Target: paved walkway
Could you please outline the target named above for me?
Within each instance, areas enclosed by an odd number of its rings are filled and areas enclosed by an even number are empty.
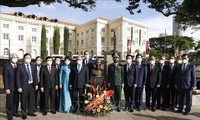
[[[135,111],[131,113],[129,112],[123,112],[125,111],[118,112],[114,111],[110,113],[105,116],[101,117],[95,117],[87,115],[86,115],[83,113],[78,112],[74,114],[72,113],[58,113],[54,115],[55,114],[48,113],[47,116],[43,116],[42,113],[38,112],[36,112],[37,116],[35,117],[28,116],[27,120],[123,120],[121,119],[126,120],[200,120],[200,106],[193,106],[190,114],[186,116],[182,114],[178,113],[175,113],[171,111],[166,111],[158,110],[155,112],[153,112],[149,110]],[[6,114],[5,109],[0,109],[0,120],[6,120]],[[14,120],[21,120],[20,116],[19,118],[14,117]]]

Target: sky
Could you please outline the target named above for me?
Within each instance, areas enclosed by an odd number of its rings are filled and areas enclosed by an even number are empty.
[[[55,18],[62,21],[69,22],[77,24],[82,24],[97,18],[100,17],[106,18],[111,20],[122,16],[142,23],[147,25],[149,28],[149,38],[154,37],[158,37],[160,33],[164,33],[166,29],[167,36],[172,34],[172,16],[168,17],[166,17],[152,9],[149,9],[146,4],[141,4],[141,6],[142,12],[139,14],[135,13],[137,14],[132,15],[125,9],[128,5],[128,0],[122,0],[122,2],[117,2],[114,0],[97,0],[96,7],[92,10],[85,12],[83,10],[70,7],[69,8],[67,3],[58,4],[60,3],[58,3],[47,5],[41,4],[41,6],[35,5],[31,5],[27,7],[9,7],[1,6],[1,12],[4,13],[11,13],[15,12],[20,11],[26,14],[34,14],[37,16],[45,16],[49,18]],[[195,39],[200,40],[199,31],[195,32],[193,32],[195,31],[190,29],[185,31],[183,35],[192,37]]]

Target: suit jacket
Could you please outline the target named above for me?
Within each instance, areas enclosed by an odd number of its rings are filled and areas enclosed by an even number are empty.
[[[72,89],[84,88],[86,83],[87,85],[89,81],[89,71],[87,66],[82,64],[80,72],[78,74],[77,65],[76,63],[74,66],[72,66],[70,74],[70,85],[72,85]]]
[[[18,66],[16,70],[16,78],[17,88],[19,88],[26,89],[24,88],[28,87],[28,79],[29,81],[28,73],[27,69],[24,63],[19,65]],[[36,66],[34,64],[30,64],[32,76],[33,81],[33,85],[36,86],[38,85],[37,70]]]
[[[46,90],[48,90],[52,88],[52,89],[56,89],[55,88],[58,84],[57,75],[57,71],[55,66],[53,65],[51,65],[51,74],[49,73],[48,66],[46,65],[44,66],[42,66],[40,70],[40,86],[44,88]]]
[[[135,65],[131,63],[129,70],[127,72],[127,68],[128,64],[125,64],[124,67],[124,85],[126,86],[133,87],[134,84],[137,84],[138,74],[138,70],[136,69],[136,65]]]
[[[108,68],[108,77],[107,82],[111,84],[111,87],[117,85],[122,85],[120,84],[124,83],[124,67],[119,65],[115,66],[115,64],[113,63],[109,65]]]
[[[195,65],[193,65],[189,63],[188,63],[185,70],[182,69],[182,64],[178,65],[177,68],[176,81],[176,85],[177,85],[179,89],[191,89],[191,88],[196,86],[196,69]]]
[[[167,82],[169,86],[170,84],[170,87],[175,87],[175,81],[176,77],[177,65],[174,64],[173,68],[172,70],[170,63],[169,65],[168,63],[166,72],[167,74]]]
[[[158,77],[159,81],[158,79],[159,83],[157,84],[159,84],[161,88],[166,88],[168,83],[168,75],[167,70],[168,72],[167,67],[167,65],[165,64],[164,64],[162,69],[160,64],[159,67],[159,79]]]
[[[145,64],[141,64],[139,69],[137,64],[136,66],[136,70],[137,68],[138,74],[137,85],[138,87],[142,87],[142,86],[146,85],[147,75],[147,66]]]
[[[9,89],[11,91],[15,91],[16,89],[16,74],[14,73],[16,73],[12,64],[10,62],[6,64],[5,64],[3,68],[3,75],[4,89],[5,90]]]
[[[155,88],[157,84],[161,83],[160,82],[158,78],[159,76],[159,68],[156,64],[154,65],[152,70],[150,70],[150,64],[147,65],[148,69],[147,67],[148,70],[147,75],[146,87],[148,87]]]

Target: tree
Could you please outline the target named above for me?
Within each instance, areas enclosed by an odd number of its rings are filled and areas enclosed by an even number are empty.
[[[174,49],[176,48],[179,48],[180,52],[182,50],[187,50],[192,49],[195,45],[194,41],[191,37],[183,36],[166,36],[166,45],[165,42],[165,37],[150,38],[150,48],[154,48],[156,50],[160,50],[162,54],[163,52],[164,54],[164,49],[166,48],[167,53],[171,55],[175,54],[174,53]]]
[[[66,27],[64,27],[64,55],[67,56],[68,56],[68,52],[69,42],[69,29]]]
[[[60,44],[60,28],[58,27],[54,27],[54,31],[53,40],[53,48],[54,54],[59,54]]]
[[[41,58],[44,59],[47,57],[48,53],[46,43],[47,43],[46,38],[46,30],[45,25],[42,25],[41,36]]]

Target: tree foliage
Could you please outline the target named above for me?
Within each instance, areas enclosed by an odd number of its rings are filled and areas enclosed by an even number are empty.
[[[45,25],[42,25],[41,36],[41,57],[42,59],[46,58],[48,54],[47,47],[46,42],[47,44],[46,37],[46,30]]]
[[[158,50],[162,53],[165,53],[164,49],[165,50],[166,47],[166,53],[171,54],[169,55],[173,55],[174,54],[174,50],[175,48],[179,48],[180,52],[182,50],[187,50],[192,49],[195,45],[194,41],[191,37],[183,36],[166,36],[166,40],[165,37],[150,38],[150,48],[155,48],[153,49]]]
[[[67,56],[68,56],[68,52],[69,42],[69,29],[66,27],[64,27],[64,55]]]
[[[54,31],[53,40],[53,48],[54,54],[59,54],[60,46],[60,28],[58,27],[54,27]]]

